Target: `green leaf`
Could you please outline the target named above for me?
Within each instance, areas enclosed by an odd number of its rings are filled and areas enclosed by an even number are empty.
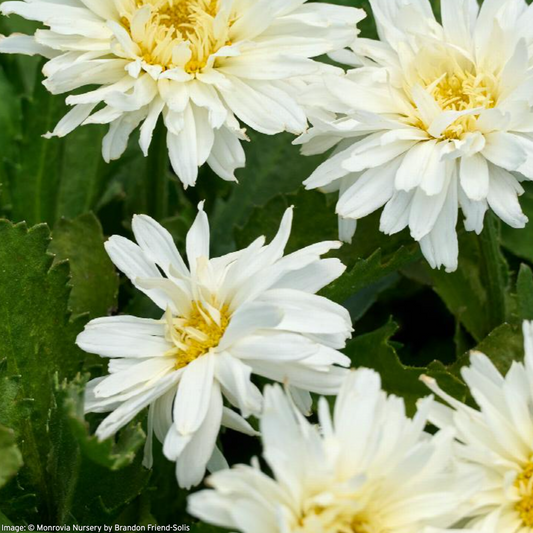
[[[74,376],[81,365],[83,354],[75,345],[76,336],[83,327],[83,320],[71,321],[68,309],[69,289],[69,264],[62,263],[52,266],[53,258],[46,250],[50,241],[49,230],[44,224],[28,230],[24,224],[14,225],[4,219],[0,221],[0,284],[2,295],[0,302],[0,352],[6,360],[0,369],[0,384],[16,394],[14,401],[25,406],[22,417],[17,410],[2,409],[3,424],[14,429],[19,437],[25,465],[21,472],[24,486],[31,487],[39,494],[43,518],[47,517],[54,504],[46,470],[46,460],[50,447],[48,422],[50,410],[53,404],[53,377],[57,373],[61,379]]]
[[[103,159],[101,144],[106,131],[106,126],[90,125],[91,126],[80,127],[60,141],[63,145],[62,156],[57,170],[59,177],[56,200],[55,221],[62,217],[73,218],[95,209],[100,201],[108,181],[110,168]]]
[[[16,221],[25,221],[31,225],[42,222],[46,222],[52,225],[61,217],[74,217],[93,209],[102,195],[106,179],[106,168],[101,155],[101,143],[105,130],[105,126],[94,126],[79,128],[64,139],[47,139],[42,136],[54,129],[57,123],[69,110],[64,103],[64,97],[51,95],[38,79],[33,95],[23,102],[23,116],[24,130],[22,138],[16,149],[16,155],[11,158],[9,177],[12,206],[12,218]]]
[[[21,106],[20,101],[4,69],[0,65],[0,146],[2,146],[2,154],[0,164],[0,182],[2,185],[2,204],[6,204],[9,200],[6,196],[9,188],[7,183],[6,160],[14,156],[14,149],[15,143],[21,135]]]
[[[268,239],[272,239],[278,231],[285,210],[290,206],[294,206],[294,219],[290,238],[287,246],[286,253],[292,252],[320,241],[329,240],[338,240],[337,217],[334,212],[333,206],[328,206],[326,196],[320,192],[300,190],[297,193],[277,196],[272,199],[264,206],[253,210],[247,223],[235,230],[235,238],[239,248],[248,245],[261,235],[265,235]]]
[[[16,443],[15,433],[11,430],[0,425],[0,487],[4,486],[10,478],[14,476],[22,465],[22,457]]]
[[[379,233],[379,215],[371,215],[360,222],[352,245],[344,244],[340,251],[333,253],[350,267],[344,275],[323,290],[321,294],[329,299],[342,303],[366,288],[373,287],[379,292],[384,279],[405,266],[418,260],[421,256],[419,248],[405,233],[391,237]],[[285,210],[291,205],[295,206],[293,227],[286,253],[297,250],[320,241],[331,240],[338,240],[338,223],[333,204],[329,202],[327,196],[319,192],[301,190],[297,193],[276,197],[262,207],[254,210],[245,226],[237,229],[235,233],[238,246],[243,247],[249,244],[260,235],[266,235],[270,240],[275,234]]]
[[[90,212],[73,220],[61,219],[53,230],[53,238],[48,251],[56,255],[56,263],[65,260],[69,260],[72,278],[72,291],[70,297],[70,307],[74,314],[89,312],[93,318],[107,315],[117,307],[118,279],[116,271],[104,248],[104,238],[99,220]]]
[[[139,424],[131,424],[121,432],[118,441],[111,439],[101,442],[91,434],[89,426],[84,417],[84,390],[86,379],[79,377],[72,382],[65,382],[55,385],[55,403],[50,422],[51,446],[48,462],[48,470],[54,495],[55,511],[54,523],[86,523],[97,518],[107,524],[115,518],[122,508],[138,496],[148,481],[148,471],[139,465],[140,457],[137,453],[144,443],[145,435]]]
[[[398,329],[397,325],[391,321],[384,326],[373,332],[356,337],[348,344],[345,353],[351,358],[353,366],[357,368],[362,367],[374,369],[381,375],[383,389],[391,394],[401,397],[405,400],[408,413],[413,414],[416,409],[416,403],[419,399],[429,395],[429,390],[420,380],[421,375],[425,374],[437,379],[441,387],[453,396],[461,400],[466,396],[466,388],[464,384],[449,372],[441,363],[436,361],[427,368],[420,368],[403,365],[397,353],[395,344],[390,340]]]
[[[73,381],[55,385],[56,416],[60,418],[62,426],[60,430],[66,429],[72,439],[78,443],[81,453],[92,461],[111,470],[119,470],[133,463],[137,452],[144,444],[146,436],[140,424],[128,425],[120,434],[120,438],[116,442],[112,439],[101,442],[91,433],[89,426],[84,416],[84,392],[87,379],[79,376]]]
[[[522,264],[519,271],[517,282],[518,308],[518,312],[520,320],[533,320],[533,272],[529,266]]]
[[[459,240],[459,267],[455,273],[427,269],[433,281],[434,289],[446,304],[449,310],[478,343],[494,329],[500,325],[508,318],[509,288],[510,283],[508,265],[500,250],[500,240],[498,226],[494,217],[488,217],[482,234],[478,236],[472,233],[461,233]]]
[[[58,163],[62,155],[62,141],[58,139],[46,139],[41,136],[52,130],[55,124],[66,110],[61,97],[53,97],[38,81],[35,92],[31,99],[23,102],[23,119],[25,126],[24,135],[18,148],[18,155],[12,166],[10,177],[10,189],[12,200],[12,216],[15,221],[25,221],[31,225],[45,221],[53,223],[56,217],[56,197],[59,179]]]
[[[0,526],[11,526],[13,525],[11,521],[0,511]]]
[[[353,268],[322,291],[322,295],[334,301],[341,303],[345,301],[351,296],[372,285],[378,282],[388,275],[413,262],[420,258],[420,252],[417,247],[401,247],[392,256],[384,258],[381,248],[377,250],[367,259],[359,259]]]
[[[42,62],[41,58],[36,56],[32,57],[21,54],[2,54],[0,57],[0,63],[6,71],[7,77],[13,85],[13,88],[18,95],[25,95],[32,92],[39,72],[39,66]],[[9,35],[13,33],[22,33],[28,35],[33,35],[40,25],[37,21],[31,21],[19,16],[12,15],[8,17],[4,16],[0,18],[0,34],[5,35]]]
[[[523,336],[520,324],[503,324],[490,333],[485,339],[476,346],[475,350],[485,354],[489,357],[503,375],[507,372],[514,361],[522,361],[524,356]],[[454,366],[456,373],[462,366],[469,365],[469,354],[465,354]]]
[[[212,241],[217,247],[216,252],[221,254],[232,250],[233,232],[236,226],[244,226],[254,208],[263,206],[270,200],[278,195],[294,192],[302,186],[303,181],[307,179],[324,158],[320,157],[304,157],[299,154],[299,148],[291,144],[294,136],[287,134],[282,134],[270,137],[258,134],[249,131],[251,142],[245,146],[247,160],[246,167],[236,173],[240,183],[232,186],[229,197],[225,200],[218,200],[213,213],[210,217],[213,236]]]

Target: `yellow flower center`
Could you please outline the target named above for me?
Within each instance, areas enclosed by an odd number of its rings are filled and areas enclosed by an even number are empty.
[[[498,97],[498,82],[495,76],[491,74],[472,72],[457,68],[453,72],[444,74],[428,83],[422,83],[423,87],[431,94],[436,102],[443,111],[451,111],[458,112],[472,110],[480,108],[489,109],[493,108],[497,105]],[[477,122],[480,114],[473,114],[460,117],[453,122],[442,134],[443,138],[460,140],[468,133],[478,131]],[[430,124],[423,125],[419,118],[416,125],[427,130]]]
[[[198,16],[201,17],[202,13],[214,17],[217,12],[217,0],[168,0],[158,5],[160,6],[157,10],[160,18],[159,22],[167,27],[182,31],[187,34],[194,31]],[[145,4],[149,2],[144,0]]]
[[[308,510],[303,515],[299,520],[297,533],[305,533],[309,531],[320,531],[324,533],[381,533],[382,529],[371,524],[360,511],[354,511],[353,506],[354,501],[344,502],[340,501],[332,507],[325,507],[318,505],[314,505]]]
[[[230,321],[230,315],[228,307],[224,306],[219,310],[213,309],[209,313],[201,303],[193,302],[192,310],[188,317],[176,318],[167,313],[167,334],[176,346],[169,355],[176,357],[176,369],[183,368],[199,357],[206,354],[212,349],[218,346]]]
[[[164,70],[181,67],[191,74],[199,72],[207,66],[209,57],[229,42],[228,34],[229,28],[215,28],[215,18],[219,10],[219,0],[130,0],[131,4],[127,13],[122,16],[122,24],[129,32],[132,39],[140,49],[142,60],[151,65],[159,66]]]
[[[533,528],[533,462],[529,462],[524,468],[522,472],[516,477],[515,486],[519,491],[521,499],[516,505],[516,510],[519,514],[524,525],[529,528]]]

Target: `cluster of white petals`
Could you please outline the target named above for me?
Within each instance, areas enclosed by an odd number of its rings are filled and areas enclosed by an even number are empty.
[[[385,206],[381,216],[380,230],[388,235],[408,228],[433,268],[444,266],[448,272],[456,270],[458,261],[458,243],[456,230],[459,209],[463,211],[465,230],[481,233],[488,208],[513,228],[523,228],[527,221],[517,199],[524,191],[520,181],[533,179],[533,8],[523,0],[485,0],[480,8],[476,0],[441,0],[442,24],[435,18],[429,0],[370,0],[380,37],[380,41],[358,38],[350,49],[334,54],[335,59],[354,68],[343,77],[326,75],[309,89],[303,101],[314,109],[313,127],[298,140],[306,155],[321,153],[335,146],[334,154],[314,172],[305,183],[308,189],[321,188],[328,192],[339,191],[338,210],[341,238],[350,241],[356,228],[356,221]]]
[[[469,514],[472,518],[467,525],[475,532],[488,533],[530,533],[533,529],[533,322],[525,322],[523,328],[525,343],[525,363],[514,362],[505,377],[501,374],[487,356],[481,353],[472,353],[471,366],[463,368],[462,374],[479,409],[468,406],[455,400],[440,389],[434,380],[426,378],[426,382],[432,391],[448,403],[450,407],[440,404],[434,405],[429,418],[432,423],[442,429],[453,429],[456,433],[455,455],[473,470],[478,472],[483,482],[469,503]]]
[[[177,462],[177,478],[181,486],[190,487],[202,481],[209,460],[213,469],[226,464],[215,444],[221,425],[251,435],[256,433],[244,418],[261,413],[262,394],[250,378],[254,374],[289,384],[291,392],[303,411],[311,409],[311,392],[329,395],[337,394],[351,361],[339,351],[351,335],[351,318],[345,309],[315,293],[342,274],[346,268],[337,258],[321,259],[321,255],[340,246],[340,242],[321,242],[284,256],[292,222],[292,208],[286,211],[277,236],[267,246],[263,237],[257,239],[248,248],[217,258],[209,258],[210,239],[208,219],[200,203],[198,215],[186,238],[187,267],[169,233],[149,216],[136,216],[133,221],[133,231],[138,244],[118,236],[111,237],[105,246],[115,265],[131,280],[135,287],[150,297],[164,314],[159,321],[122,315],[91,320],[76,342],[85,351],[109,358],[109,376],[94,379],[87,386],[86,407],[87,412],[112,412],[98,427],[97,436],[102,440],[111,436],[149,405],[149,434],[145,464],[151,465],[152,430],[164,446],[165,456]],[[241,414],[223,405],[224,398]]]
[[[244,533],[420,533],[443,531],[462,519],[465,509],[464,502],[476,491],[477,477],[455,469],[452,448],[453,431],[444,430],[433,436],[423,431],[434,400],[426,398],[413,419],[406,416],[403,400],[383,393],[378,373],[362,368],[348,376],[338,397],[332,419],[328,403],[322,398],[319,404],[320,427],[312,425],[294,407],[279,386],[269,387],[265,394],[265,407],[261,420],[264,456],[274,475],[274,479],[261,472],[257,462],[251,466],[240,465],[230,470],[215,473],[207,482],[214,489],[200,492],[189,497],[189,512],[207,522]]]
[[[199,166],[207,163],[222,179],[235,181],[234,170],[245,165],[245,157],[240,141],[247,138],[238,120],[266,135],[284,132],[302,133],[307,125],[306,115],[294,97],[303,78],[318,72],[325,66],[310,59],[348,46],[357,36],[356,24],[365,16],[363,10],[299,0],[20,0],[2,2],[0,12],[6,15],[14,14],[45,24],[31,36],[14,34],[0,41],[0,52],[44,55],[51,60],[44,65],[45,87],[54,94],[66,93],[88,86],[99,86],[67,97],[66,103],[74,107],[54,129],[53,135],[64,136],[82,124],[110,124],[110,129],[103,142],[103,156],[106,161],[119,158],[126,149],[129,136],[141,123],[140,146],[147,155],[158,118],[162,115],[167,131],[167,144],[173,168],[185,186],[195,185]]]

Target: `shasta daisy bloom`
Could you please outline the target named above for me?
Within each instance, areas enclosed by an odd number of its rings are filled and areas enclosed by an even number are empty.
[[[524,191],[520,181],[533,179],[533,8],[523,0],[485,0],[480,8],[475,0],[445,0],[441,2],[442,24],[436,20],[428,0],[370,0],[381,40],[359,39],[347,50],[334,54],[336,59],[356,67],[343,77],[326,77],[322,83],[311,87],[305,97],[305,104],[315,107],[314,127],[299,139],[305,154],[320,153],[336,145],[335,153],[304,182],[309,189],[319,188],[339,192],[337,211],[341,219],[341,239],[350,240],[355,230],[356,221],[385,206],[381,216],[380,231],[391,235],[408,227],[433,269],[443,266],[449,271],[456,270],[458,261],[458,244],[456,230],[459,208],[463,212],[465,229],[480,234],[488,208],[512,228],[522,228],[527,222],[517,199]]]
[[[43,68],[46,88],[55,95],[90,86],[90,91],[68,96],[66,102],[74,107],[60,122],[51,135],[64,136],[82,124],[111,124],[103,143],[103,155],[106,161],[119,158],[125,150],[129,136],[140,124],[140,145],[146,156],[150,145],[154,128],[161,114],[167,130],[167,144],[173,168],[185,186],[195,185],[199,166],[207,163],[222,179],[234,181],[234,169],[244,166],[245,158],[240,142],[247,138],[237,119],[259,132],[273,134],[285,131],[300,133],[306,128],[306,115],[294,98],[295,82],[319,70],[321,64],[310,59],[347,46],[357,35],[356,25],[364,16],[363,10],[325,4],[308,4],[303,0],[25,0],[3,2],[0,11],[5,15],[15,14],[45,24],[34,36],[13,35],[0,42],[0,51],[8,53],[40,54],[51,59]]]
[[[502,376],[491,361],[482,353],[472,353],[470,367],[462,368],[462,374],[478,406],[478,410],[463,404],[445,394],[431,378],[424,379],[431,390],[451,406],[435,405],[429,419],[439,428],[454,428],[457,436],[456,452],[459,458],[481,474],[484,481],[471,500],[470,509],[471,521],[469,525],[476,531],[486,531],[490,533],[525,533],[533,531],[533,322],[525,322],[523,326],[525,341],[525,363],[514,362],[506,375]]]
[[[274,479],[262,473],[257,462],[251,466],[240,465],[232,469],[215,473],[206,481],[213,489],[193,494],[188,501],[189,512],[203,521],[244,533],[429,533],[428,527],[445,529],[461,518],[462,501],[475,489],[474,477],[458,475],[454,468],[451,447],[453,433],[447,430],[433,436],[423,432],[432,399],[427,397],[414,419],[407,418],[403,400],[383,393],[379,375],[373,371],[361,368],[347,378],[337,399],[332,420],[327,402],[322,398],[319,404],[320,429],[303,418],[278,386],[269,386],[265,394],[265,406],[261,421],[264,456],[274,475]]]
[[[110,258],[135,286],[151,298],[165,312],[159,321],[122,315],[91,320],[76,341],[85,351],[109,358],[109,376],[98,378],[87,384],[86,405],[87,412],[112,412],[99,426],[96,434],[101,440],[110,437],[149,405],[147,463],[150,464],[152,429],[163,444],[166,457],[177,462],[177,477],[181,486],[190,487],[201,482],[209,459],[220,465],[223,460],[215,445],[221,425],[249,434],[256,434],[243,417],[259,413],[262,406],[262,395],[251,379],[252,374],[288,383],[302,409],[310,409],[310,391],[322,394],[337,394],[350,362],[340,351],[351,334],[351,320],[346,309],[314,293],[342,274],[345,268],[337,258],[321,259],[321,255],[340,246],[340,242],[321,242],[283,257],[292,224],[292,208],[286,211],[278,233],[269,245],[260,237],[246,249],[217,258],[209,258],[209,221],[200,203],[198,215],[186,238],[187,266],[167,231],[147,215],[133,218],[133,231],[138,245],[120,236],[113,236],[105,245]],[[241,413],[223,406],[223,398]]]

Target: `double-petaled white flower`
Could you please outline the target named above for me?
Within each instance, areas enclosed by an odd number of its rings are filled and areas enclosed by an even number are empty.
[[[334,154],[305,182],[307,187],[339,192],[337,211],[340,217],[341,239],[351,240],[357,220],[385,206],[381,218],[381,231],[391,235],[408,227],[433,268],[444,266],[449,272],[457,269],[458,249],[456,230],[459,207],[464,213],[466,230],[481,233],[488,208],[513,228],[523,228],[527,221],[519,205],[518,196],[524,192],[520,181],[533,178],[533,8],[523,0],[485,0],[480,8],[475,0],[445,0],[441,2],[442,24],[436,20],[428,0],[370,0],[381,40],[357,39],[350,49],[335,54],[335,59],[357,67],[342,77],[328,77],[308,90],[304,103],[315,108],[312,129],[299,139],[305,154],[319,153],[336,146]]]
[[[207,480],[212,489],[189,496],[189,512],[207,522],[244,533],[428,533],[432,527],[445,530],[460,518],[464,500],[475,490],[474,478],[456,474],[450,445],[454,434],[448,430],[432,436],[424,432],[427,416],[433,400],[426,398],[413,419],[407,418],[403,400],[382,392],[379,376],[373,371],[361,369],[347,378],[336,403],[333,420],[327,402],[322,398],[319,405],[320,428],[311,425],[292,405],[279,386],[269,387],[265,395],[265,407],[261,422],[265,458],[274,475],[274,480],[261,472],[257,463],[252,466],[241,465],[215,474]]]
[[[457,436],[456,452],[459,458],[482,475],[483,483],[471,500],[469,513],[472,519],[468,525],[475,531],[494,533],[528,533],[533,531],[533,322],[525,322],[523,328],[525,343],[525,363],[514,362],[506,376],[502,376],[485,354],[475,353],[471,355],[471,366],[463,368],[462,373],[479,408],[475,409],[457,401],[445,394],[431,378],[425,378],[425,382],[434,393],[444,399],[451,407],[435,404],[429,418],[438,428],[454,428]]]
[[[99,439],[107,439],[144,409],[149,406],[149,435],[147,459],[150,463],[152,429],[164,446],[164,454],[177,462],[177,477],[181,486],[188,487],[201,482],[209,459],[219,463],[222,459],[215,445],[221,425],[250,434],[255,433],[249,424],[235,411],[223,406],[223,397],[245,417],[261,412],[262,395],[251,379],[252,373],[290,385],[296,401],[304,410],[311,407],[310,391],[322,394],[337,394],[347,370],[334,365],[349,366],[350,360],[340,352],[351,332],[351,321],[346,309],[314,293],[342,274],[345,268],[338,259],[321,259],[321,255],[340,246],[340,242],[321,242],[283,257],[292,224],[292,209],[287,210],[278,233],[269,245],[260,237],[246,249],[210,260],[208,219],[200,203],[199,213],[187,236],[186,247],[188,266],[181,257],[169,233],[149,216],[136,216],[132,223],[137,244],[116,235],[106,243],[106,249],[117,267],[165,312],[160,321],[123,315],[92,320],[76,341],[85,351],[109,358],[109,375],[89,382],[86,398],[87,412],[112,412],[97,429]]]
[[[44,23],[46,29],[37,30],[34,36],[12,35],[0,43],[0,52],[40,54],[51,59],[44,67],[45,86],[56,95],[88,86],[101,86],[88,92],[69,96],[66,102],[74,107],[57,126],[52,135],[63,136],[82,124],[111,124],[103,143],[103,156],[107,161],[119,158],[126,148],[129,135],[141,124],[140,146],[146,155],[157,120],[162,115],[168,132],[167,143],[173,168],[186,187],[195,184],[199,167],[206,162],[224,180],[235,180],[234,169],[244,166],[245,156],[240,143],[246,136],[237,119],[259,132],[271,134],[287,131],[299,134],[306,128],[306,115],[294,98],[298,79],[319,71],[321,64],[309,59],[347,46],[357,35],[356,24],[365,16],[362,10],[325,4],[308,4],[303,0],[23,0],[2,2],[0,10],[5,15],[14,14]]]

